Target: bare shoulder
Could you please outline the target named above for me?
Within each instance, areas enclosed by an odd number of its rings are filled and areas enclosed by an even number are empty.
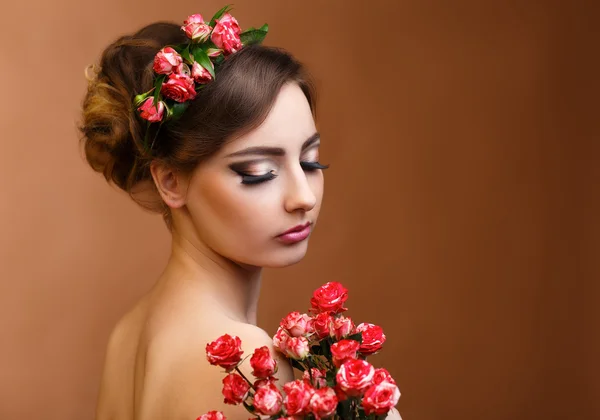
[[[133,390],[131,386],[138,345],[140,309],[136,308],[125,315],[117,322],[110,335],[107,343],[96,409],[96,418],[100,420],[122,417],[123,412],[131,411],[133,400]]]
[[[196,331],[185,329],[174,329],[154,337],[148,345],[146,360],[146,371],[139,420],[186,420],[193,419],[211,410],[223,411],[228,419],[248,419],[248,414],[243,407],[223,404],[222,381],[225,375],[221,368],[210,365],[207,360],[205,350],[207,344],[225,333],[237,336],[241,339],[244,356],[252,354],[256,348],[267,346],[278,360],[279,368],[277,375],[280,384],[294,379],[289,361],[280,355],[276,355],[273,349],[271,337],[263,330],[252,325],[230,322],[214,322],[210,325],[205,325]],[[251,379],[249,358],[241,365],[241,371]]]

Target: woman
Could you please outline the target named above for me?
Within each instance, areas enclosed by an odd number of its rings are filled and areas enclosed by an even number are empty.
[[[223,372],[208,363],[204,350],[207,343],[226,332],[241,338],[245,356],[260,346],[268,346],[277,359],[279,385],[294,379],[289,362],[272,349],[272,338],[255,325],[262,267],[283,267],[300,261],[306,253],[310,234],[317,223],[323,192],[323,166],[319,161],[320,138],[314,123],[314,93],[303,67],[285,51],[256,45],[234,48],[227,44],[227,37],[213,40],[226,58],[215,70],[215,77],[191,96],[181,117],[165,120],[170,112],[147,95],[132,103],[134,96],[151,91],[157,71],[173,65],[168,71],[195,76],[171,58],[157,64],[157,52],[166,46],[186,43],[186,27],[166,23],[154,23],[129,36],[123,36],[105,49],[97,73],[90,81],[83,108],[82,132],[85,155],[90,165],[132,196],[141,206],[161,212],[172,234],[172,250],[168,264],[151,290],[119,322],[110,336],[97,409],[97,419],[138,419],[142,420],[193,419],[211,410],[220,410],[230,419],[248,419],[248,414],[242,406],[224,405],[221,392]],[[224,35],[238,32],[233,18],[227,14],[222,17]],[[247,374],[251,371],[246,360],[240,369]],[[144,107],[149,99],[152,108]]]

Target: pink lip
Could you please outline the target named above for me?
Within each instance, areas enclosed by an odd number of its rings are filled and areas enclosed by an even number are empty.
[[[307,224],[299,225],[281,234],[277,238],[282,242],[288,244],[296,243],[301,241],[305,239],[310,235],[311,227],[311,222],[305,223]]]

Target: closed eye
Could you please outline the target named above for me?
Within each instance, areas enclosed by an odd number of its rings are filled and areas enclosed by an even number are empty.
[[[318,162],[302,161],[300,164],[304,171],[312,171],[321,169],[325,169],[329,168],[329,165],[323,165]]]

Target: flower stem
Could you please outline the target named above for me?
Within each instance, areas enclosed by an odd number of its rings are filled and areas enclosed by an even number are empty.
[[[249,381],[247,377],[242,373],[240,369],[236,366],[235,369],[240,375],[250,386],[255,392],[256,390],[256,389],[253,384],[253,383]]]

